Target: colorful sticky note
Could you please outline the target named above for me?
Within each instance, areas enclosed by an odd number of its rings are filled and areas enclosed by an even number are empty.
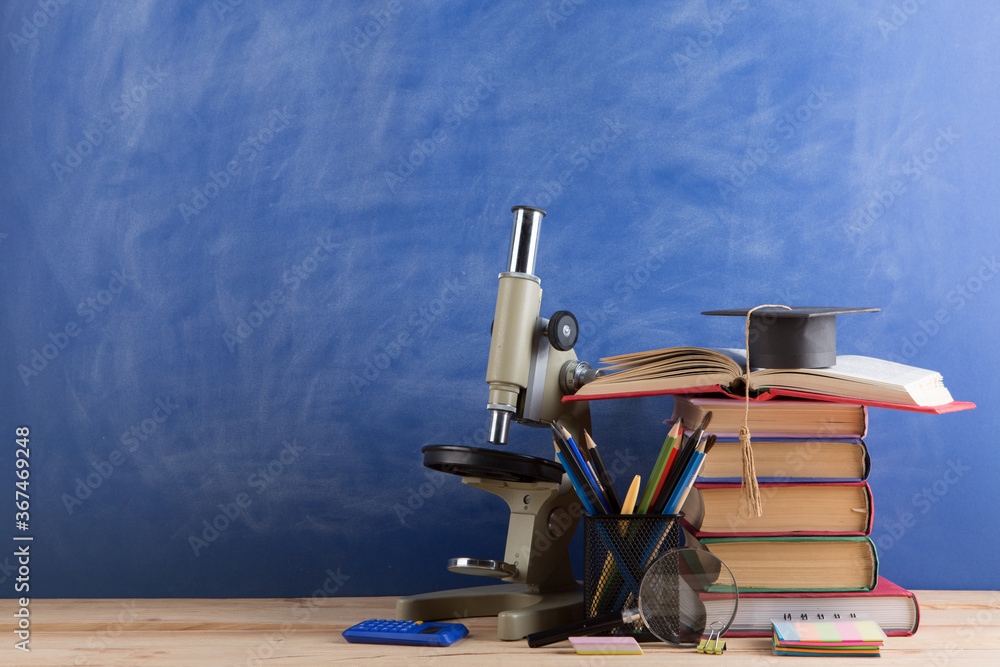
[[[609,637],[570,637],[569,640],[578,654],[585,655],[642,655],[643,651],[634,637],[613,636]]]

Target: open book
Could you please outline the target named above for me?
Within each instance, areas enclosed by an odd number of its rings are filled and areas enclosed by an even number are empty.
[[[817,369],[753,369],[750,378],[751,397],[759,399],[782,396],[862,403],[867,405],[941,413],[973,408],[974,404],[954,401],[939,373],[885,360],[855,355],[839,355],[835,366]],[[744,394],[745,353],[739,349],[680,347],[608,357],[601,360],[607,374],[582,387],[577,393],[564,399],[570,401],[680,393],[701,393],[722,391],[741,398]]]

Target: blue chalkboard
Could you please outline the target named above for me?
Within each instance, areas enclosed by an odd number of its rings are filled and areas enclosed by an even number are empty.
[[[422,466],[420,447],[431,442],[485,446],[489,328],[509,242],[512,204],[545,208],[536,272],[544,286],[543,314],[570,309],[580,321],[579,358],[596,364],[600,356],[675,345],[739,346],[741,326],[700,311],[765,304],[878,306],[883,312],[840,318],[838,349],[940,370],[956,398],[977,402],[978,410],[938,417],[873,409],[870,433],[876,540],[885,576],[909,588],[998,588],[1000,574],[964,564],[991,561],[999,546],[992,491],[998,460],[995,446],[1000,289],[996,226],[1000,90],[995,32],[1000,10],[982,0],[958,10],[926,1],[810,3],[735,0],[629,3],[628,7],[576,0],[529,3],[375,0],[350,3],[144,0],[131,3],[7,2],[0,11],[0,212],[0,436],[7,461],[8,533],[19,533],[13,521],[15,428],[30,428],[30,526],[35,538],[30,595],[41,597],[398,595],[480,583],[444,570],[450,557],[502,558],[508,510],[500,500]],[[594,438],[631,474],[646,475],[662,439],[670,398],[603,402],[593,407]],[[514,425],[509,450],[551,457],[546,433]],[[8,562],[0,573],[0,592],[15,596]]]

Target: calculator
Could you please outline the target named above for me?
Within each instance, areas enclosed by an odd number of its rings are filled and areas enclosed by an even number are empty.
[[[463,624],[414,621],[407,621],[372,619],[357,624],[343,631],[343,636],[348,642],[359,643],[408,645],[423,646],[448,646],[468,634],[468,630]]]

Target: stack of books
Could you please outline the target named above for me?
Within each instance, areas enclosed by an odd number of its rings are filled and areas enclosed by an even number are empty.
[[[866,480],[872,468],[865,440],[868,410],[864,405],[804,400],[775,400],[754,404],[749,412],[753,452],[763,510],[761,518],[739,515],[742,468],[742,446],[737,437],[746,405],[739,399],[676,395],[672,419],[687,423],[709,409],[713,415],[710,430],[720,439],[706,456],[705,465],[682,511],[689,530],[706,548],[728,564],[740,588],[740,604],[729,636],[770,636],[772,619],[816,620],[862,613],[877,619],[887,633],[912,634],[916,630],[920,612],[914,595],[879,577],[877,550],[870,537],[873,517],[873,494]]]
[[[869,405],[941,414],[971,408],[973,404],[954,401],[937,373],[867,357],[837,357],[836,365],[828,368],[767,370],[752,373],[751,404],[747,413],[739,364],[742,357],[740,350],[706,350],[699,348],[675,348],[606,359],[616,371],[583,387],[572,401],[674,393],[673,419],[687,427],[698,424],[709,410],[713,414],[707,431],[718,437],[683,508],[687,531],[729,566],[739,587],[740,602],[729,636],[772,636],[772,620],[818,621],[865,616],[873,618],[888,635],[913,635],[919,623],[919,607],[914,595],[879,575],[877,550],[871,538],[874,499],[867,481],[871,465],[866,444]],[[739,512],[743,466],[742,445],[736,437],[747,415],[763,512],[762,517],[742,517]],[[711,593],[704,595],[706,607],[716,604]]]

